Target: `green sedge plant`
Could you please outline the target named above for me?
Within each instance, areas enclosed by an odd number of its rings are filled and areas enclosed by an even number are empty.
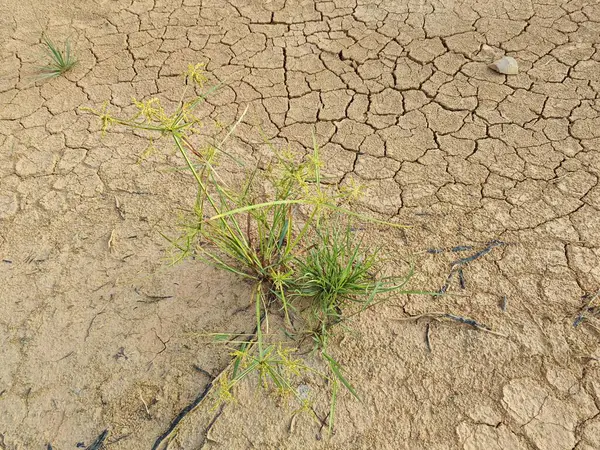
[[[42,35],[42,44],[49,60],[49,62],[45,65],[38,67],[39,75],[39,79],[46,79],[58,77],[72,69],[78,62],[72,51],[71,44],[69,39],[66,40],[63,49],[62,49],[51,40],[46,35]]]
[[[100,118],[103,132],[115,125],[154,133],[170,138],[183,159],[198,189],[191,217],[180,236],[168,239],[178,252],[178,259],[194,255],[253,284],[252,303],[255,313],[255,330],[232,351],[232,364],[215,380],[218,398],[225,401],[233,398],[233,388],[249,376],[257,374],[261,384],[282,394],[289,394],[299,402],[301,410],[310,410],[323,423],[305,395],[298,391],[298,382],[305,375],[318,377],[331,390],[330,407],[326,421],[332,430],[339,389],[343,386],[358,399],[358,394],[329,350],[329,342],[334,328],[384,299],[386,294],[408,292],[404,288],[411,274],[401,278],[379,276],[381,257],[378,250],[370,251],[355,236],[351,223],[362,221],[396,227],[401,226],[354,213],[348,205],[361,193],[358,186],[343,187],[324,182],[321,172],[322,162],[315,138],[310,153],[301,159],[289,151],[271,147],[273,159],[266,169],[253,168],[243,180],[229,181],[219,168],[220,157],[233,157],[222,149],[242,119],[243,114],[222,139],[200,146],[196,142],[201,124],[194,111],[218,85],[186,101],[187,88],[195,85],[202,89],[207,80],[202,64],[190,65],[185,73],[185,89],[177,108],[171,113],[166,112],[157,97],[144,101],[132,100],[138,112],[129,118],[114,117],[109,113],[107,104],[100,110],[86,109]],[[320,371],[308,366],[296,349],[306,336],[312,338],[314,354],[320,356],[324,369]],[[269,330],[269,317],[274,314],[282,318],[286,335],[296,342],[292,345],[275,340]],[[218,333],[220,340],[229,335]]]

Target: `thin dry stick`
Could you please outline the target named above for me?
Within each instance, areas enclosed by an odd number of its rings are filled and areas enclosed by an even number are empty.
[[[151,450],[163,450],[167,449],[170,443],[176,436],[180,422],[189,414],[195,410],[204,400],[211,390],[214,385],[214,381],[218,379],[223,374],[230,369],[231,363],[212,380],[208,383],[203,391],[188,405],[183,409],[171,423],[167,431],[160,436],[155,442]]]
[[[590,296],[588,301],[586,303],[580,310],[579,314],[575,320],[572,326],[576,327],[580,324],[586,319],[587,313],[593,312],[595,308],[591,306],[594,301],[600,296],[600,289],[594,295]]]
[[[431,354],[432,350],[430,339],[430,323],[427,323],[426,328],[425,337],[425,341],[427,349]]]
[[[392,318],[393,320],[402,321],[416,321],[422,318],[428,318],[439,321],[446,319],[472,326],[475,329],[489,333],[498,336],[507,338],[508,335],[495,331],[482,324],[479,323],[472,319],[441,312],[431,312],[403,318]]]
[[[105,429],[90,446],[85,449],[88,450],[100,450],[103,448],[105,440],[108,435],[108,429]]]
[[[292,434],[294,433],[297,414],[295,414],[297,413],[293,414],[291,419],[290,422],[288,430],[289,433]]]
[[[124,220],[125,218],[123,211],[122,211],[119,199],[115,196],[114,198],[115,202],[115,207],[120,217],[120,218]]]
[[[114,239],[115,231],[114,229],[113,229],[110,234],[107,245],[109,250],[112,252],[113,248]]]
[[[146,401],[144,400],[141,389],[139,391],[139,397],[141,400],[145,408],[146,412],[149,418],[150,416],[151,418],[151,413],[150,413],[148,405]]]
[[[166,431],[162,435],[158,437],[151,450],[164,450],[168,449],[169,443],[175,438],[181,421],[189,414],[196,410],[204,401],[214,386],[216,381],[218,380],[234,366],[235,362],[234,358],[230,363],[213,378],[211,380],[204,389],[193,401],[180,411],[180,412],[172,422]],[[252,334],[249,334],[249,338],[242,345],[247,344],[251,345],[256,337],[258,330],[258,325]],[[260,325],[261,327],[265,316],[261,317]],[[212,423],[208,426],[212,427],[215,423]],[[206,431],[210,431],[209,427]]]

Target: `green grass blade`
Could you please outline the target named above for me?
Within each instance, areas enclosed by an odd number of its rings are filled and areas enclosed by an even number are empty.
[[[67,39],[65,43],[65,48],[62,52],[57,45],[45,35],[42,35],[42,44],[44,45],[44,49],[50,60],[50,62],[44,66],[37,68],[41,73],[39,77],[41,79],[56,77],[70,70],[77,62],[72,53],[70,41]]]
[[[207,219],[209,221],[211,221],[224,218],[225,217],[267,207],[278,205],[295,204],[311,204],[312,202],[308,200],[296,199],[291,200],[278,200],[269,202],[259,203],[248,205],[221,213]]]
[[[362,401],[351,384],[348,382],[341,372],[341,368],[338,362],[334,360],[331,356],[324,352],[322,352],[323,357],[327,360],[332,371],[337,378],[348,390],[357,400]]]
[[[328,430],[330,434],[332,433],[334,424],[335,410],[336,412],[337,396],[339,387],[337,380],[333,381],[332,393],[330,403],[330,408],[328,424]]]

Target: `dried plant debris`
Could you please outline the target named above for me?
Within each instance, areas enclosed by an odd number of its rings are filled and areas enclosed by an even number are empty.
[[[466,257],[455,260],[450,263],[450,272],[444,284],[439,291],[441,295],[447,291],[454,276],[457,275],[459,280],[460,289],[466,289],[466,282],[464,276],[463,268],[468,264],[482,257],[491,252],[493,248],[506,245],[506,243],[495,239],[488,242],[484,248]],[[465,251],[474,249],[472,246],[457,246],[450,249],[451,252]],[[439,253],[445,250],[429,249],[427,253]]]
[[[580,310],[578,315],[573,323],[573,327],[578,327],[581,323],[588,319],[592,317],[600,317],[600,289],[594,294],[585,294],[582,298],[585,302],[584,306]]]
[[[100,450],[104,448],[104,443],[108,435],[108,429],[105,429],[96,439],[91,445],[86,448],[86,450]]]
[[[427,249],[427,253],[432,254],[437,254],[445,252],[457,252],[468,251],[473,250],[474,247],[470,245],[461,245],[457,246],[451,247],[447,249],[441,248],[431,248]]]
[[[463,324],[468,325],[478,330],[503,337],[508,337],[505,334],[495,331],[489,326],[470,318],[449,313],[439,312],[432,312],[401,318],[395,318],[395,320],[402,321],[418,320],[423,318],[427,318],[438,321],[448,320]],[[426,343],[429,349],[430,348],[429,335],[429,330],[426,330]]]
[[[429,323],[426,324],[425,335],[425,342],[427,350],[431,353],[432,349],[431,347],[430,336],[430,328],[431,324]]]

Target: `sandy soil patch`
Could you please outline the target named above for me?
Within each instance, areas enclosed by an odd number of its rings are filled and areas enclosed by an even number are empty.
[[[96,119],[78,109],[108,102],[112,111],[127,113],[132,98],[157,96],[174,103],[180,98],[181,76],[188,63],[205,62],[211,79],[227,82],[202,108],[206,125],[231,124],[249,107],[230,150],[254,162],[264,153],[260,130],[276,144],[310,148],[315,127],[329,176],[339,183],[357,181],[367,186],[362,208],[384,218],[397,218],[413,228],[376,235],[399,260],[413,257],[418,268],[414,286],[438,291],[446,281],[456,245],[473,247],[458,257],[474,254],[494,240],[503,242],[464,269],[464,289],[453,279],[444,298],[400,297],[365,314],[335,351],[364,400],[362,404],[345,395],[341,398],[335,435],[328,437],[309,417],[298,417],[290,433],[291,410],[250,386],[241,387],[237,404],[227,406],[212,424],[216,412],[202,410],[187,416],[171,449],[389,449],[493,449],[590,450],[600,448],[600,330],[597,318],[572,326],[584,298],[600,289],[600,8],[596,1],[478,1],[448,2],[229,0],[26,2],[6,0],[0,5],[0,438],[1,450],[53,448],[59,450],[88,446],[106,428],[108,449],[149,449],[173,419],[230,360],[226,349],[205,344],[196,333],[208,330],[247,331],[251,326],[246,284],[193,261],[169,268],[160,232],[171,233],[194,194],[188,175],[170,169],[182,163],[168,147],[138,162],[148,143],[129,133],[102,134]],[[41,22],[56,42],[71,37],[81,63],[64,77],[37,84],[31,77],[40,58]],[[430,323],[431,352],[425,346],[425,321],[405,322],[396,319],[432,311],[449,311],[476,318],[509,336],[501,338],[457,323]],[[519,61],[520,74],[508,77],[491,71],[487,65],[505,53]]]

